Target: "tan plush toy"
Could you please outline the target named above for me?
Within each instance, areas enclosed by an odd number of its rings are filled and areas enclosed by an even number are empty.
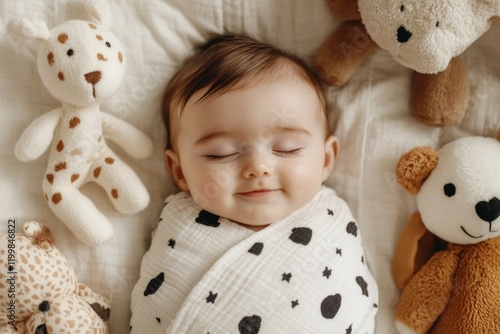
[[[7,234],[0,235],[0,334],[17,333],[22,334],[27,333],[44,334],[61,333],[84,334],[90,333],[103,334],[109,333],[105,323],[109,318],[110,312],[110,305],[107,300],[83,284],[77,282],[76,274],[62,253],[54,246],[55,242],[52,233],[48,228],[37,222],[24,223],[24,234],[16,234],[13,227]]]
[[[477,333],[500,333],[500,180],[499,176],[500,156],[500,143],[493,138],[477,137],[467,137],[453,141],[437,151],[427,147],[418,147],[401,156],[397,169],[397,179],[407,190],[416,195],[418,212],[411,217],[396,246],[393,268],[393,274],[397,286],[403,290],[395,312],[396,326],[400,333],[466,334]],[[445,247],[440,247],[443,243],[436,240],[446,240]]]
[[[493,20],[497,19],[500,12],[500,0],[421,1],[417,0],[393,1],[381,0],[326,0],[330,9],[336,17],[344,21],[322,45],[315,56],[314,67],[325,82],[334,86],[342,86],[348,81],[363,61],[379,47],[389,52],[397,62],[414,70],[413,84],[411,98],[411,108],[415,116],[424,123],[435,126],[444,126],[458,123],[463,119],[469,99],[469,86],[467,69],[463,61],[459,57],[469,46],[488,30]]]

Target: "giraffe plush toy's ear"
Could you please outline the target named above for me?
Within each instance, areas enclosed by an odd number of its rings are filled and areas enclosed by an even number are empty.
[[[9,21],[7,27],[7,33],[14,45],[32,43],[32,42],[39,43],[43,43],[49,38],[50,34],[49,30],[45,22],[39,18],[16,18]]]
[[[42,224],[38,222],[32,221],[33,222],[28,222],[23,225],[23,229],[26,236],[37,244],[46,251],[53,249],[55,243],[55,239],[50,229]]]
[[[90,21],[96,23],[109,29],[112,26],[113,20],[112,12],[108,2],[101,0],[85,0],[85,7],[87,12],[90,17]]]

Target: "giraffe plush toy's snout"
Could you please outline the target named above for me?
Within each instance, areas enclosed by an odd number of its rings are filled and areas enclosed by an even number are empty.
[[[122,213],[134,214],[146,208],[149,203],[149,194],[135,172],[120,159],[106,144],[107,139],[115,142],[134,158],[143,159],[151,155],[153,150],[152,142],[146,135],[131,125],[101,110],[99,104],[117,92],[124,76],[126,61],[121,42],[108,28],[111,22],[111,11],[107,3],[96,0],[85,0],[85,7],[90,17],[90,21],[76,20],[68,21],[50,30],[41,19],[15,18],[6,25],[8,34],[14,44],[37,44],[37,66],[42,81],[50,93],[62,102],[62,106],[47,113],[36,119],[25,129],[15,148],[15,154],[22,162],[39,158],[52,143],[47,169],[43,181],[43,190],[46,201],[56,216],[82,241],[91,245],[97,245],[112,238],[113,227],[106,217],[96,208],[92,201],[79,191],[79,187],[88,182],[95,182],[105,190],[114,207]]]

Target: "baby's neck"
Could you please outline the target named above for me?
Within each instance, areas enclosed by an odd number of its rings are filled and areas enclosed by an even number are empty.
[[[262,226],[249,225],[241,223],[235,222],[235,223],[240,225],[251,230],[255,232],[259,231],[265,228],[270,225],[260,225]]]

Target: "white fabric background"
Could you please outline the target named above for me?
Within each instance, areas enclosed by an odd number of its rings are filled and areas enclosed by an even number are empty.
[[[95,185],[86,185],[82,189],[112,221],[116,231],[115,237],[101,247],[91,248],[79,242],[51,212],[44,201],[41,185],[48,155],[29,163],[18,162],[13,153],[15,143],[24,129],[35,118],[59,106],[59,102],[49,95],[38,76],[33,56],[15,53],[6,36],[5,24],[11,17],[39,15],[53,27],[69,19],[87,19],[82,4],[76,0],[1,0],[0,5],[0,185],[0,233],[6,233],[7,219],[16,219],[19,231],[24,221],[37,220],[51,227],[58,240],[58,246],[74,266],[80,280],[110,299],[113,307],[109,327],[112,334],[128,333],[130,313],[130,293],[138,277],[140,261],[151,240],[151,230],[156,226],[164,198],[175,190],[163,167],[163,151],[165,135],[159,110],[162,92],[171,75],[190,52],[193,45],[203,41],[210,33],[227,31],[246,33],[279,47],[292,51],[310,63],[314,51],[339,22],[332,17],[323,0],[110,0],[115,20],[112,29],[124,44],[128,68],[121,88],[102,108],[133,124],[148,134],[155,143],[154,156],[144,161],[135,160],[116,147],[115,152],[136,171],[150,192],[152,199],[150,206],[142,213],[132,216],[119,214],[111,206],[103,191]],[[394,333],[392,314],[398,295],[391,278],[390,267],[394,244],[400,230],[415,207],[415,199],[395,182],[394,168],[400,154],[415,146],[426,145],[437,147],[458,137],[472,134],[493,136],[500,127],[500,27],[493,28],[463,54],[470,71],[471,98],[467,114],[461,125],[443,129],[432,128],[419,123],[411,116],[408,106],[412,73],[395,62],[386,52],[379,50],[357,72],[350,82],[342,89],[328,88],[328,94],[334,127],[341,144],[341,151],[334,173],[328,182],[349,204],[362,229],[368,263],[380,287],[380,302],[375,333],[388,334]]]

